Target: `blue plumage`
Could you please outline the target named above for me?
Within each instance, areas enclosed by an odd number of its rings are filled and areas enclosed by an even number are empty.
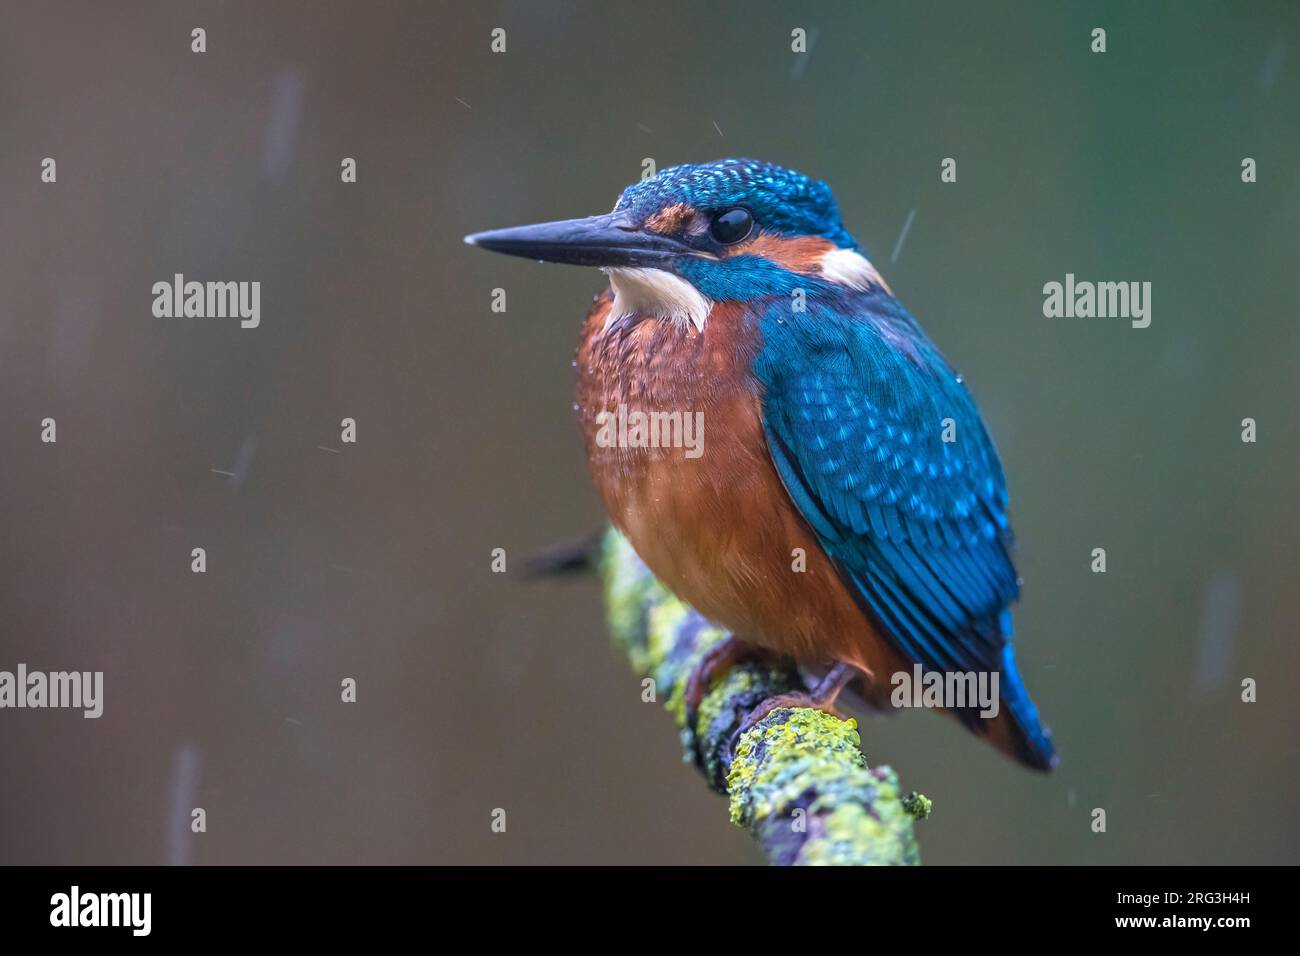
[[[833,292],[834,287],[817,279],[792,273],[767,259],[756,256],[736,256],[723,263],[703,258],[684,261],[677,266],[680,274],[702,293],[715,301],[729,301],[750,299],[761,296],[780,296],[788,302],[791,294],[797,289],[808,295]]]
[[[748,159],[723,159],[712,163],[684,165],[663,169],[656,176],[626,187],[614,210],[644,217],[666,206],[678,203],[706,209],[741,205],[750,210],[765,229],[783,235],[821,236],[844,248],[857,248],[855,240],[843,227],[833,193],[827,184],[776,164]]]
[[[1054,751],[1014,667],[1006,607],[1019,596],[1018,579],[1011,557],[1005,481],[997,454],[967,388],[905,310],[890,295],[874,291],[809,301],[805,312],[793,312],[786,303],[770,304],[760,322],[764,345],[753,368],[764,389],[763,424],[775,465],[794,502],[865,607],[904,654],[930,671],[999,671],[1003,699],[1025,734],[1033,763],[1051,764]],[[973,710],[958,715],[977,731],[980,723]]]

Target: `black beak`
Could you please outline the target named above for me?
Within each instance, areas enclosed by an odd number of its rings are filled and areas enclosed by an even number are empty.
[[[482,232],[465,237],[466,243],[501,253],[551,262],[600,267],[641,267],[666,268],[673,259],[683,255],[699,255],[696,251],[679,241],[643,230],[619,214],[604,215]]]

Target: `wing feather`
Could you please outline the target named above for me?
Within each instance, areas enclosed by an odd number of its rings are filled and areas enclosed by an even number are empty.
[[[967,388],[896,300],[878,293],[855,298],[852,314],[810,301],[805,313],[769,312],[761,322],[765,343],[754,370],[764,388],[764,428],[773,459],[790,496],[857,597],[904,654],[932,670],[992,670],[1002,666],[1004,609],[1018,597],[1018,580],[1012,560],[1005,483],[998,456]],[[943,441],[945,426],[955,429],[954,441]]]

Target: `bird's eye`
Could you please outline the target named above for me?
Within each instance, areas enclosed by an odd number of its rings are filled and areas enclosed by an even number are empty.
[[[720,243],[726,245],[734,244],[743,240],[748,237],[753,227],[753,218],[747,210],[737,207],[723,212],[714,217],[710,226],[710,232],[713,238]]]

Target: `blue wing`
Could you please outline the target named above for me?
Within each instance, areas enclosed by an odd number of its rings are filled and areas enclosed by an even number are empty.
[[[931,671],[1001,671],[1003,696],[1030,738],[1044,733],[1016,673],[1011,653],[1009,605],[1019,596],[1019,583],[1012,560],[1005,482],[998,456],[965,384],[896,300],[878,292],[839,301],[838,308],[810,299],[806,312],[791,314],[782,302],[760,319],[764,343],[754,369],[764,388],[764,426],[770,451],[789,495],[862,604],[904,655]]]

